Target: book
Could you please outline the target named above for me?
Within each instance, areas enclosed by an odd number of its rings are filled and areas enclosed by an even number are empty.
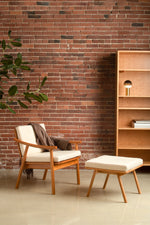
[[[133,120],[134,123],[139,124],[150,124],[150,120]]]
[[[132,123],[132,127],[135,128],[150,128],[150,120],[136,120],[138,121],[133,120]]]
[[[136,124],[135,122],[134,127],[135,128],[150,128],[150,124]]]

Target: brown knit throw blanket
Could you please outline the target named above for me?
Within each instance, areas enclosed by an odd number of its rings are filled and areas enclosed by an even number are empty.
[[[30,126],[31,124],[33,128],[36,136],[36,140],[39,145],[52,146],[56,146],[59,148],[57,149],[64,150],[72,150],[72,146],[70,142],[69,144],[69,141],[61,138],[56,138],[48,135],[44,128],[38,124],[33,122],[29,123]],[[43,150],[46,151],[48,150]]]
[[[49,146],[53,146],[55,145],[53,140],[47,133],[43,127],[36,123],[32,122],[28,124],[32,126],[35,133],[36,139],[37,144],[42,145]]]

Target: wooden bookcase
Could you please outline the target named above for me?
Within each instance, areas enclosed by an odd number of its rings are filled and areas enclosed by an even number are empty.
[[[132,120],[150,120],[150,51],[127,51],[121,50],[117,52],[117,98],[116,121],[116,155],[123,156],[135,157],[139,157],[143,159],[145,166],[150,166],[150,128],[133,128],[131,124]],[[124,81],[129,80],[132,82],[132,86],[130,89],[130,95],[127,97],[126,92],[124,85]]]

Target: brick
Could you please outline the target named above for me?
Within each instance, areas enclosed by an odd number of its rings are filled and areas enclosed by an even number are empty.
[[[48,6],[49,6],[49,2],[37,1],[37,5]]]
[[[142,23],[132,23],[132,26],[135,27],[143,27],[145,25]]]
[[[61,39],[73,39],[74,37],[75,36],[69,35],[61,35]]]

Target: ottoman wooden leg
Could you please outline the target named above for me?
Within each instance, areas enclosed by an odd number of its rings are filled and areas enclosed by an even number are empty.
[[[110,174],[107,174],[104,185],[103,184],[103,189],[105,189],[107,184],[108,179]]]
[[[118,179],[122,193],[124,200],[125,203],[127,203],[127,199],[125,193],[121,179],[121,177],[118,173],[117,177],[118,175]]]
[[[133,172],[136,184],[138,191],[139,194],[141,194],[141,192],[138,180],[135,169]]]
[[[98,171],[94,170],[93,175],[91,179],[90,185],[88,190],[87,197],[89,197],[92,186],[95,178],[95,176],[97,172]]]

